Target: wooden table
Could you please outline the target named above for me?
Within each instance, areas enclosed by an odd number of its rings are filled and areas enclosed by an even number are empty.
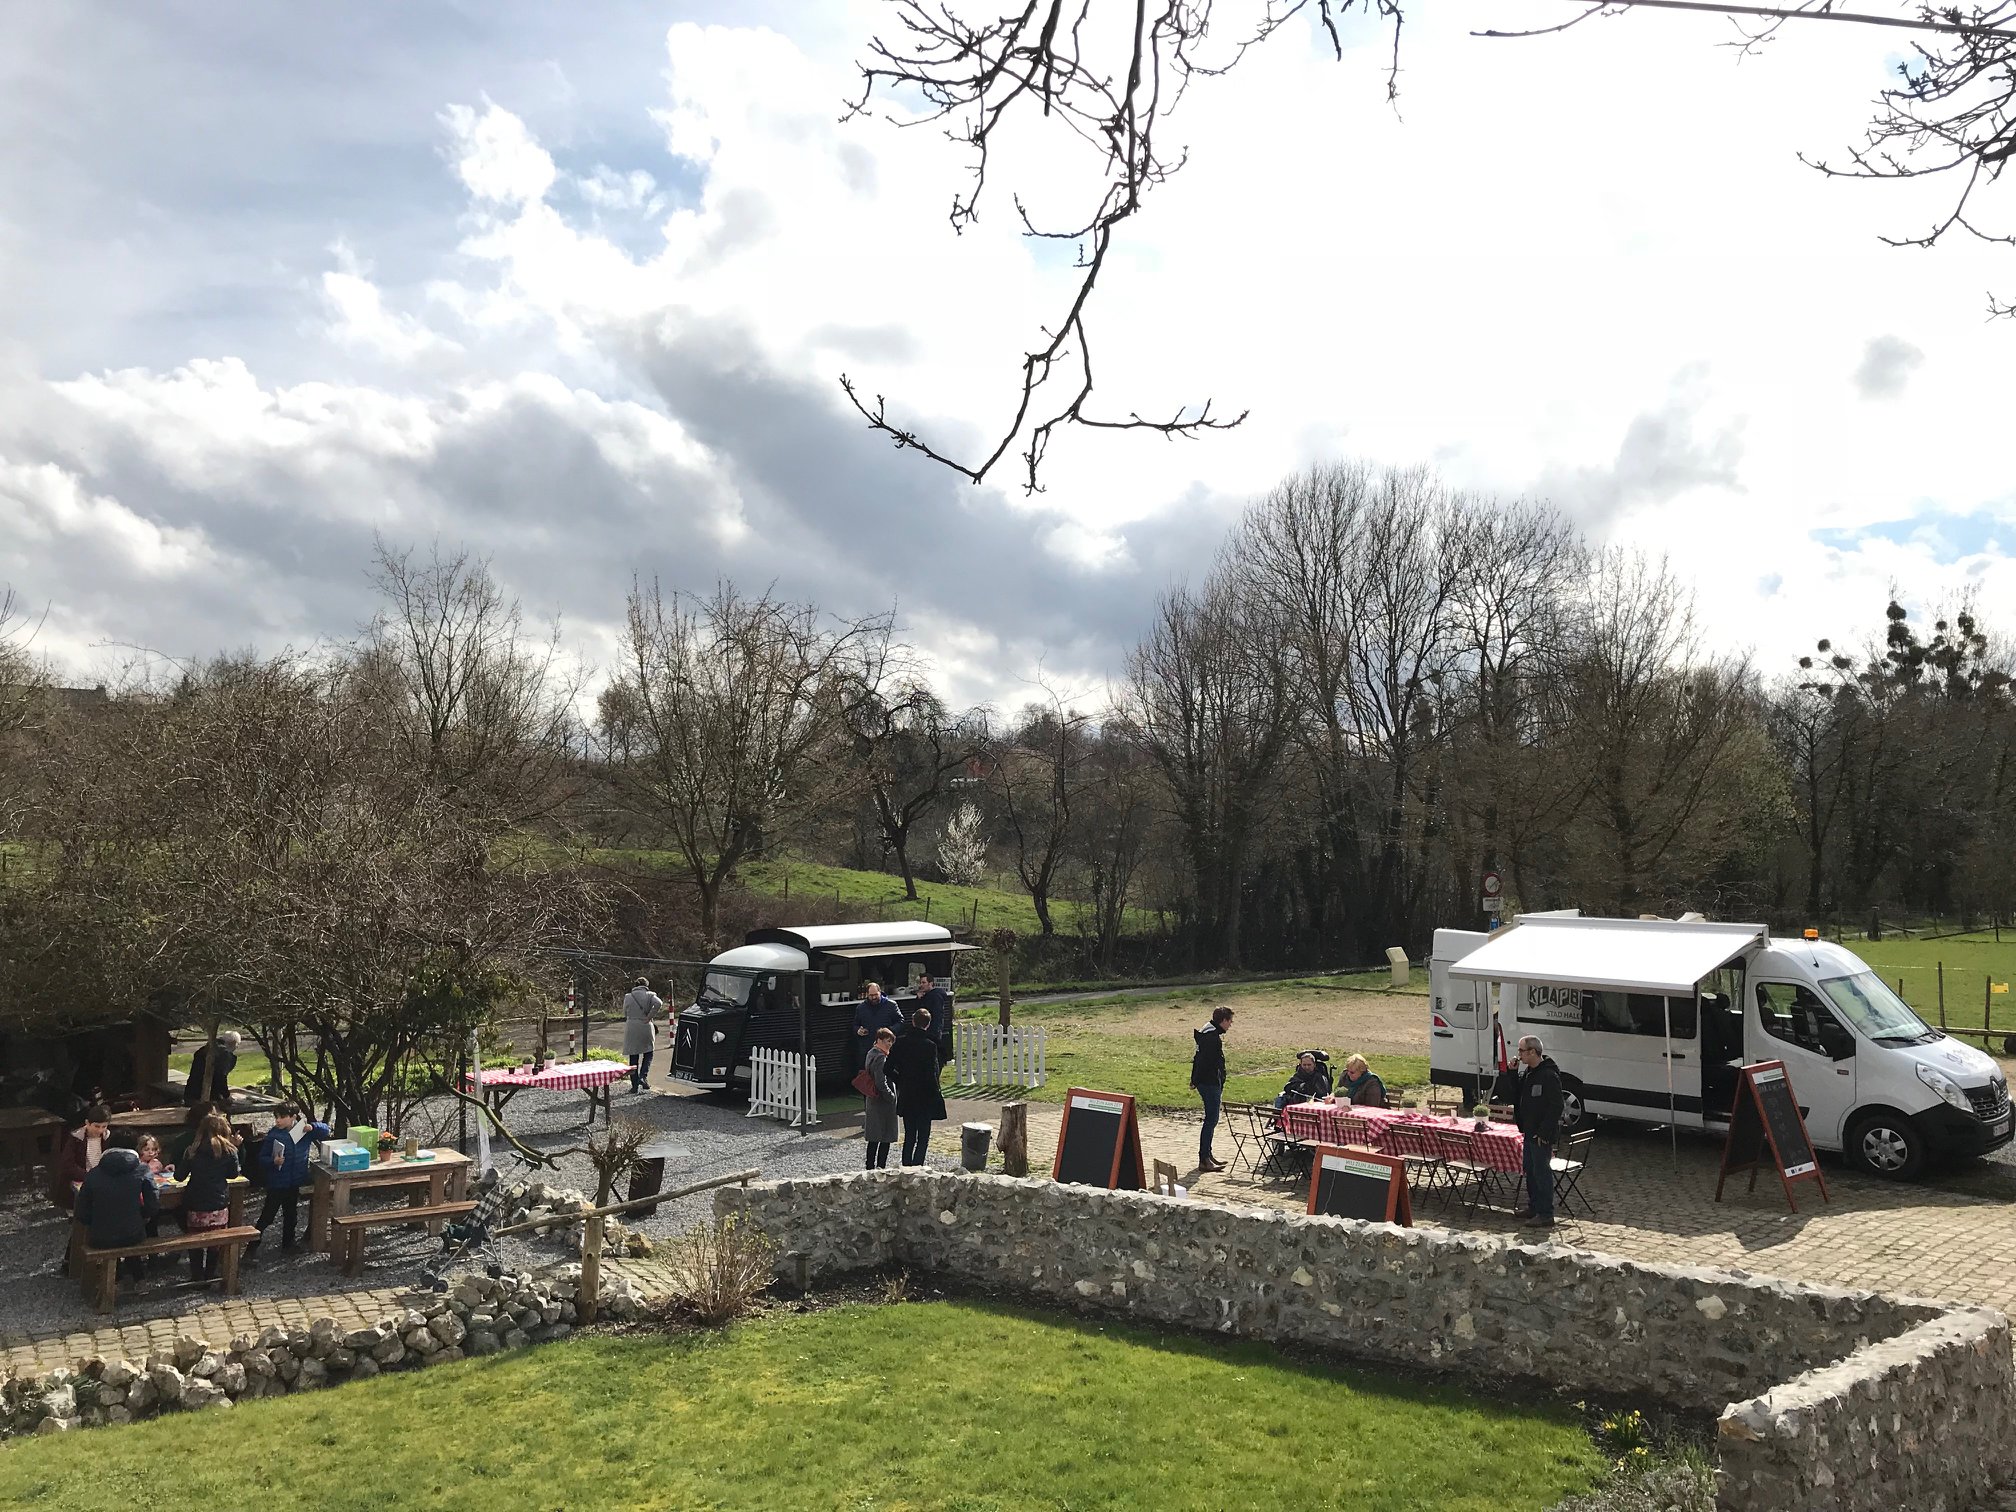
[[[307,1243],[312,1251],[333,1254],[333,1218],[349,1214],[355,1191],[389,1187],[410,1187],[408,1206],[430,1206],[465,1199],[472,1159],[449,1147],[431,1150],[432,1159],[410,1160],[400,1153],[356,1171],[335,1172],[319,1162],[311,1165],[312,1186]],[[430,1233],[438,1235],[442,1225],[437,1221],[428,1224]],[[427,1183],[424,1192],[418,1188],[423,1179]]]
[[[241,1176],[227,1179],[228,1226],[237,1227],[244,1224],[246,1199],[251,1183]],[[169,1181],[157,1186],[157,1201],[161,1213],[179,1212],[183,1206],[188,1183]],[[73,1218],[69,1248],[69,1274],[74,1277],[80,1275],[81,1254],[86,1241],[85,1226]]]
[[[53,1162],[56,1142],[63,1134],[63,1121],[55,1115],[33,1107],[0,1109],[0,1164],[17,1171],[24,1180],[30,1178],[34,1165]]]
[[[162,1138],[181,1132],[187,1125],[189,1109],[179,1104],[137,1109],[112,1114],[108,1120],[116,1141],[119,1134],[137,1137],[141,1133],[151,1133]]]
[[[587,1126],[591,1126],[598,1106],[607,1125],[611,1119],[611,1088],[614,1083],[628,1078],[632,1073],[627,1063],[598,1060],[555,1064],[543,1070],[483,1070],[481,1093],[501,1122],[505,1106],[520,1090],[581,1091],[587,1093]],[[474,1075],[464,1078],[464,1091],[475,1091]]]

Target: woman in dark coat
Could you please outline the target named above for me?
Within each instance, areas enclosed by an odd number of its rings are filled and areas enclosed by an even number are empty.
[[[919,1010],[911,1018],[912,1031],[897,1041],[888,1058],[888,1073],[897,1090],[896,1109],[902,1120],[904,1140],[901,1164],[908,1167],[925,1165],[932,1123],[948,1116],[939,1086],[942,1061],[938,1040],[932,1035],[929,1011]]]
[[[865,1101],[864,1138],[866,1142],[866,1169],[886,1168],[890,1148],[898,1136],[897,1093],[888,1076],[888,1061],[894,1042],[893,1030],[880,1028],[865,1059],[865,1069],[873,1079],[876,1094]]]

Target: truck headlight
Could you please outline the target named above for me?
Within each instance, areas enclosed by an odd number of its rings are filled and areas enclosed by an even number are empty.
[[[1960,1087],[1951,1077],[1931,1066],[1919,1062],[1915,1067],[1918,1078],[1945,1102],[1963,1112],[1972,1113],[1972,1105]]]
[[[725,1032],[721,1031],[714,1031],[712,1034],[712,1042],[717,1044],[725,1042]]]

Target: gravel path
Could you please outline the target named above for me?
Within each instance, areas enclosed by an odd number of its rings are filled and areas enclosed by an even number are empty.
[[[681,1153],[666,1162],[667,1190],[743,1168],[759,1168],[765,1180],[858,1169],[863,1155],[856,1117],[830,1118],[803,1137],[773,1120],[747,1118],[742,1107],[695,1095],[636,1095],[620,1087],[614,1094],[614,1113],[660,1130]],[[83,1303],[76,1283],[56,1273],[68,1236],[69,1218],[48,1202],[38,1185],[8,1187],[0,1201],[0,1339],[96,1327],[102,1321]],[[415,1225],[372,1230],[365,1269],[359,1278],[345,1278],[325,1256],[279,1253],[277,1231],[242,1277],[246,1297],[311,1295],[403,1285],[416,1280],[423,1264],[440,1253],[440,1242]],[[585,1138],[579,1120],[585,1101],[580,1095],[527,1092],[513,1100],[507,1116],[515,1135],[541,1152],[560,1151]],[[117,1321],[181,1313],[218,1300],[215,1291],[176,1288],[187,1271],[179,1257],[140,1284],[121,1287]],[[622,1221],[655,1240],[667,1239],[712,1215],[713,1193],[703,1192],[662,1205],[652,1217]],[[567,1257],[561,1242],[510,1235],[479,1258],[538,1265]],[[532,1179],[593,1194],[593,1171],[584,1155],[560,1156],[557,1169],[529,1172]],[[940,1124],[931,1164],[956,1166],[957,1125]],[[522,1160],[500,1141],[492,1150],[507,1178],[526,1173]],[[301,1217],[304,1239],[308,1202],[304,1194]],[[257,1216],[256,1192],[247,1216]]]

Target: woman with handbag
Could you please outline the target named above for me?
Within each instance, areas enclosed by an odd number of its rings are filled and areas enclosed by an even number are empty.
[[[897,1136],[898,1122],[894,1088],[887,1075],[888,1059],[895,1037],[890,1029],[882,1028],[877,1032],[862,1069],[853,1080],[865,1098],[864,1137],[866,1144],[866,1170],[886,1168],[889,1151]]]

